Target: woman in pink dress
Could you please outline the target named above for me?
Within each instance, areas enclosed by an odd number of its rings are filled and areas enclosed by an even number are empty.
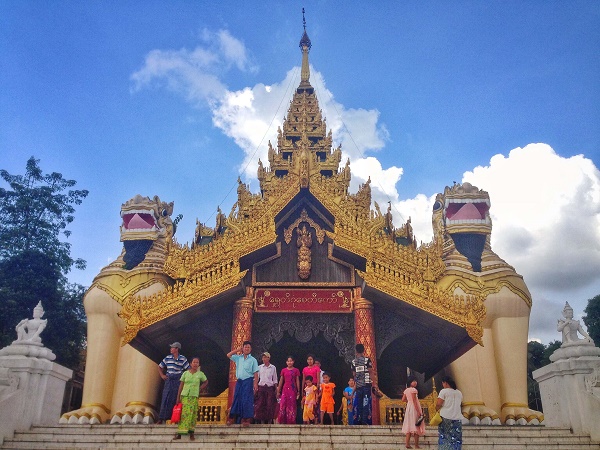
[[[416,425],[417,420],[423,415],[423,412],[418,397],[418,392],[416,388],[418,383],[416,378],[410,377],[408,380],[409,387],[403,393],[402,401],[407,403],[402,428],[402,433],[406,434],[406,448],[411,450],[410,441],[411,434],[414,438],[415,448],[419,449],[419,437],[425,435],[425,424],[423,419],[419,425]]]
[[[320,384],[321,368],[315,363],[315,357],[311,354],[307,354],[307,366],[303,368],[302,373],[302,389],[306,388],[306,377],[311,376],[313,380],[313,385],[315,385],[317,389],[317,392],[319,392]],[[319,411],[318,407],[319,403],[319,398],[317,398],[314,414],[315,414],[315,422],[318,423],[319,417]]]
[[[300,384],[299,379],[300,375],[300,371],[294,367],[294,359],[292,356],[288,356],[286,363],[287,367],[281,370],[280,380],[277,389],[277,398],[280,399],[279,407],[278,422],[280,424],[296,424],[297,401],[300,396]]]
[[[318,389],[320,384],[320,371],[321,373],[320,367],[315,364],[314,355],[308,353],[307,358],[307,366],[303,368],[302,373],[302,388],[304,389],[306,386],[306,377],[310,375],[313,379],[313,383]]]

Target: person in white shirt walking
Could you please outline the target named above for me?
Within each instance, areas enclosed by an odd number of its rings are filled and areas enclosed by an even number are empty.
[[[462,446],[462,414],[461,405],[463,398],[461,391],[458,390],[455,383],[451,378],[446,376],[442,380],[443,389],[440,391],[435,408],[439,410],[442,421],[438,426],[439,439],[438,440],[438,450],[461,450]]]

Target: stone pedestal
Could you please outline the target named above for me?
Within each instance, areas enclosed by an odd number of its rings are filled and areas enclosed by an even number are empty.
[[[588,342],[577,342],[572,344],[566,343],[551,356],[552,363],[533,372],[533,377],[539,384],[544,414],[544,424],[548,426],[569,427],[576,433],[589,434],[593,440],[600,441],[600,398],[599,394],[600,382],[600,349]]]
[[[40,347],[31,346],[32,352],[27,351],[27,345],[12,345],[0,350],[0,444],[5,437],[12,437],[15,430],[27,430],[33,425],[56,425],[60,416],[66,382],[72,377],[72,371],[46,358],[26,355],[40,352]]]

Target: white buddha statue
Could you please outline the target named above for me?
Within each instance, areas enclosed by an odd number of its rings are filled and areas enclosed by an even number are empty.
[[[25,344],[42,345],[40,335],[47,325],[47,320],[41,318],[44,314],[44,310],[40,301],[33,310],[33,319],[23,319],[16,325],[17,339],[13,344]]]
[[[573,320],[573,310],[567,301],[566,303],[563,312],[564,319],[558,319],[557,331],[562,332],[562,340],[563,344],[576,344],[580,341],[584,341],[580,343],[593,343],[593,341],[587,332],[582,327],[579,320]],[[578,332],[585,338],[581,340],[578,336]]]

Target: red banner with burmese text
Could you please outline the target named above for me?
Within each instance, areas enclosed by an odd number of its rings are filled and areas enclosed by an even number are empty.
[[[255,291],[255,312],[283,313],[296,313],[309,312],[318,313],[348,313],[352,312],[352,289],[283,289],[279,288],[273,289],[256,288]]]

